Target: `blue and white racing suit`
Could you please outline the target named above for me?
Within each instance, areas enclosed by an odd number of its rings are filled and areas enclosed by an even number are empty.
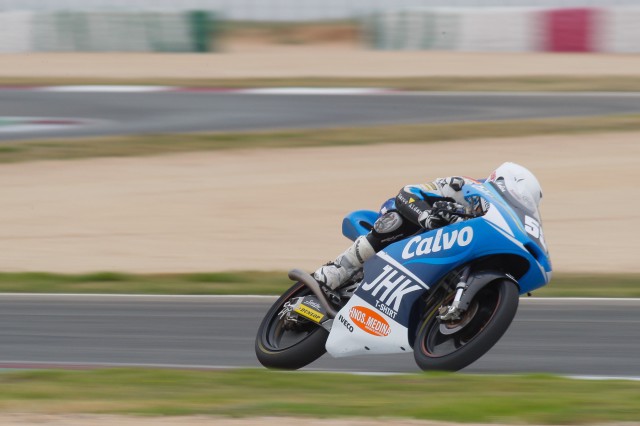
[[[431,182],[423,184],[409,185],[402,188],[395,198],[390,209],[383,209],[383,214],[375,223],[373,228],[366,238],[376,252],[380,251],[389,244],[412,235],[424,229],[424,223],[420,224],[419,219],[424,212],[431,210],[434,204],[439,201],[446,201],[459,204],[469,212],[473,211],[482,215],[481,200],[477,197],[469,199],[465,196],[465,184],[478,182],[472,179],[456,176],[451,177],[439,178]],[[439,226],[447,225],[443,223]]]
[[[358,237],[350,247],[333,261],[324,265],[314,272],[313,277],[326,289],[333,291],[357,276],[364,263],[378,252],[393,242],[403,239],[426,229],[432,229],[462,220],[459,214],[460,208],[465,213],[481,214],[483,209],[479,197],[471,198],[465,197],[465,185],[475,182],[469,178],[457,177],[440,178],[428,183],[415,185],[408,185],[402,188],[396,197],[386,202],[381,210],[382,215],[376,220],[371,231],[365,236]]]

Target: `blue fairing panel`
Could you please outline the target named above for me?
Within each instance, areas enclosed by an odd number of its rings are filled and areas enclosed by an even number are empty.
[[[360,210],[352,212],[343,219],[342,230],[343,235],[353,241],[354,241],[360,236],[368,234],[379,215],[377,212],[369,210]]]

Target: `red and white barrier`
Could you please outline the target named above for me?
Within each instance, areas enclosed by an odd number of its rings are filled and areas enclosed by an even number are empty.
[[[436,50],[487,51],[491,52],[510,51],[583,52],[640,53],[640,7],[600,8],[554,8],[550,9],[514,8],[478,8],[431,9],[388,13],[366,20],[366,29],[374,48],[397,50]]]
[[[542,12],[542,32],[544,35],[543,50],[551,52],[595,52],[600,34],[599,21],[601,10],[582,8],[576,9],[559,9]]]

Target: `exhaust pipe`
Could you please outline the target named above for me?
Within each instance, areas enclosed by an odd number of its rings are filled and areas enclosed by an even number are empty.
[[[302,283],[312,291],[314,295],[318,298],[320,303],[326,311],[328,316],[333,319],[337,316],[337,312],[332,306],[328,300],[326,296],[320,287],[319,283],[308,273],[298,269],[294,269],[288,272],[288,277],[293,281],[297,281]]]

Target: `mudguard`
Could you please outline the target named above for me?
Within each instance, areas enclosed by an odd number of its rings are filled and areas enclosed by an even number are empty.
[[[519,288],[519,284],[514,278],[509,275],[499,271],[481,271],[474,273],[468,278],[467,283],[468,287],[460,300],[459,306],[463,311],[467,309],[475,296],[481,289],[490,283],[498,279],[505,279],[511,281]]]

